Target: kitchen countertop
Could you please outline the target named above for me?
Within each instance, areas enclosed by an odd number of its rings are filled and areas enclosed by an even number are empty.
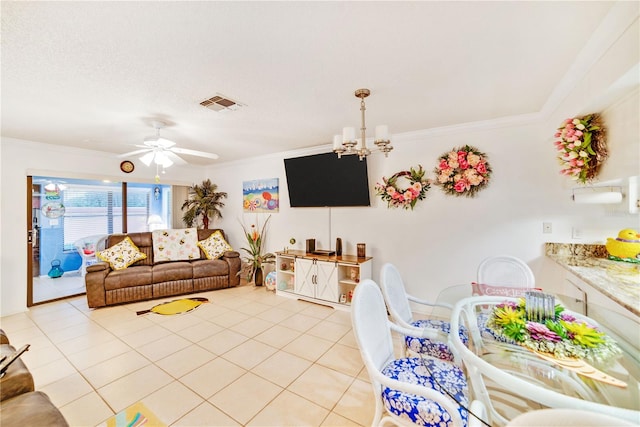
[[[597,290],[636,315],[640,317],[640,264],[621,262],[607,259],[607,252],[603,245],[585,245],[550,243],[545,243],[546,256]]]

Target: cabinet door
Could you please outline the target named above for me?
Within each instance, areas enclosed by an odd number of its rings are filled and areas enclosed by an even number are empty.
[[[296,259],[295,264],[295,288],[294,293],[314,298],[315,296],[315,266],[313,260]]]
[[[316,298],[336,303],[339,302],[338,290],[339,291],[338,285],[337,268],[336,263],[328,262],[323,262],[319,261],[316,265]]]

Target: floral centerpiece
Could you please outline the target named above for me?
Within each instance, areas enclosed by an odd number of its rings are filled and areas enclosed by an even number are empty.
[[[268,252],[263,254],[263,244],[266,237],[266,228],[271,216],[268,216],[260,229],[258,220],[248,228],[242,223],[243,230],[249,246],[240,248],[247,254],[242,258],[246,263],[239,274],[244,274],[248,281],[253,279],[256,285],[262,285],[262,270],[263,264],[271,263],[275,262],[275,254]]]
[[[577,319],[571,314],[564,312],[564,308],[560,305],[555,305],[555,318],[546,320],[543,324],[528,320],[526,314],[525,300],[521,298],[518,302],[506,301],[496,306],[491,313],[487,322],[487,327],[495,338],[503,341],[516,343],[531,350],[548,354],[558,359],[571,358],[585,359],[594,362],[602,362],[622,352],[615,342],[595,326]]]
[[[424,178],[425,172],[420,164],[417,169],[412,168],[408,171],[401,171],[396,173],[389,178],[383,177],[381,183],[376,183],[375,188],[377,194],[382,200],[386,201],[389,208],[394,208],[413,209],[418,200],[422,200],[426,197],[426,193],[430,187],[430,181]],[[399,185],[399,179],[409,183],[402,186]]]
[[[606,148],[604,129],[600,123],[600,116],[596,114],[581,117],[565,119],[554,135],[558,140],[554,143],[558,152],[558,159],[561,165],[560,173],[584,184],[592,180],[597,174],[600,166],[608,154]]]
[[[458,196],[474,197],[479,191],[488,185],[492,171],[487,159],[486,154],[481,152],[476,148],[468,145],[463,147],[455,148],[451,151],[445,153],[439,157],[439,163],[434,171],[437,176],[436,184],[442,187],[443,191],[447,194]]]

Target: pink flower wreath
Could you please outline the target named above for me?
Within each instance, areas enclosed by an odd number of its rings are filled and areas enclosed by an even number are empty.
[[[492,170],[487,160],[487,156],[476,148],[468,145],[463,146],[465,147],[455,148],[451,151],[445,153],[439,157],[439,164],[434,170],[436,177],[435,184],[441,186],[443,191],[447,194],[458,196],[474,197],[479,191],[488,185]]]
[[[376,183],[375,188],[378,196],[387,203],[388,208],[394,208],[413,209],[418,200],[422,200],[426,197],[426,193],[430,187],[430,181],[424,178],[425,172],[421,165],[418,165],[418,170],[411,167],[409,171],[401,171],[396,173],[389,178],[383,177],[381,182]],[[409,183],[403,188],[398,185],[398,180],[401,178]]]

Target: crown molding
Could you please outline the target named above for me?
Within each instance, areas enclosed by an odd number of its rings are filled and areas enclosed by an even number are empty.
[[[609,50],[612,46],[640,16],[640,8],[637,1],[618,1],[613,6],[582,49],[568,70],[552,92],[540,111],[545,118],[550,117],[553,113],[587,75],[592,68]]]

